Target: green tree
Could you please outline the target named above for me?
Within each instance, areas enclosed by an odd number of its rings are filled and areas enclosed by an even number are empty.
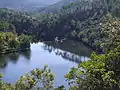
[[[91,60],[83,62],[84,63],[79,64],[77,68],[73,67],[67,75],[64,76],[67,78],[68,83],[70,86],[71,90],[79,90],[79,89],[83,90],[87,89],[88,90],[88,89],[93,90],[119,90],[120,88],[119,77],[118,79],[119,75],[119,71],[120,57],[119,58],[120,53],[120,49],[119,47],[113,51],[111,51],[107,54],[98,55],[94,53],[93,53],[91,57]]]
[[[18,38],[20,42],[20,48],[22,49],[26,49],[30,48],[30,37],[26,35],[23,35],[23,34],[18,37]]]
[[[28,74],[27,74],[24,76],[23,76],[17,81],[15,85],[4,83],[0,78],[0,90],[53,90],[54,86],[54,76],[53,74],[47,66],[46,66],[42,69],[37,69],[33,70]]]

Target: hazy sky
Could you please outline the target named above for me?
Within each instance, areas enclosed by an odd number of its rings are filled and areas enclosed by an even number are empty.
[[[46,4],[51,4],[59,1],[61,0],[0,0],[0,3],[3,4],[13,4],[17,3],[18,4],[22,4],[33,3]]]
[[[25,6],[30,7],[39,6],[40,7],[49,5],[57,2],[61,0],[0,0],[0,7],[12,7],[17,8],[21,7],[22,4],[24,6],[27,7]]]
[[[48,3],[52,3],[60,1],[61,0],[28,0],[26,1],[37,2]]]

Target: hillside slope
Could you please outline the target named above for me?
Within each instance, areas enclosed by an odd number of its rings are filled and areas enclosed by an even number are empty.
[[[76,2],[80,2],[82,0],[62,0],[58,2],[53,4],[46,7],[41,7],[43,8],[38,9],[38,12],[55,12],[60,9],[64,6],[69,5],[71,3]]]
[[[112,2],[112,0],[109,1],[111,2],[107,2],[104,0],[92,0],[94,1],[86,0],[82,0],[82,1],[78,3],[79,2],[72,3],[63,7],[59,10],[57,14],[51,13],[45,14],[43,19],[41,22],[40,26],[41,30],[39,32],[40,37],[45,39],[50,39],[54,40],[54,38],[58,37],[59,39],[64,38],[74,39],[77,40],[81,41],[90,46],[99,50],[103,49],[103,45],[101,44],[105,43],[105,37],[107,37],[103,34],[105,34],[102,30],[102,26],[100,26],[110,21],[114,21],[116,17],[118,17],[120,16],[120,12],[117,10],[120,9],[120,1],[118,0],[117,0],[114,2]]]

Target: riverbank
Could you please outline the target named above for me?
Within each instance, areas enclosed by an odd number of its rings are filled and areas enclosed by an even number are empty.
[[[25,48],[23,49],[11,49],[7,50],[4,52],[0,52],[0,55],[5,54],[14,53],[19,52],[30,51],[30,48]]]
[[[31,41],[29,36],[27,35],[23,35],[23,34],[18,36],[18,35],[15,34],[11,32],[0,32],[0,54],[12,53],[15,52],[24,51],[30,49],[30,43]]]
[[[72,40],[76,41],[81,42],[85,45],[89,47],[94,51],[95,51],[99,54],[103,54],[104,53],[102,48],[98,47],[97,47],[94,45],[90,44],[86,42],[85,42],[79,38],[75,37],[69,39]]]
[[[77,42],[71,41],[66,41],[61,44],[59,44],[59,47],[53,45],[53,42],[43,43],[42,42],[31,44],[31,51],[25,52],[16,53],[10,54],[5,54],[0,56],[0,63],[1,73],[4,75],[3,80],[6,82],[11,83],[15,83],[20,77],[20,76],[24,75],[34,69],[38,68],[42,68],[47,64],[53,73],[54,73],[55,77],[55,87],[58,87],[59,85],[63,85],[67,88],[68,86],[66,81],[65,80],[64,75],[68,73],[71,67],[76,66],[81,62],[80,60],[85,61],[83,60],[88,60],[91,53],[88,47],[80,45],[82,44]],[[79,62],[77,61],[75,57],[78,57],[77,55],[73,55],[75,56],[73,57],[70,56],[77,53],[79,53],[79,58]],[[73,45],[69,43],[75,43],[75,46],[72,46]],[[61,54],[58,53],[62,53],[62,57]],[[68,54],[70,55],[68,58]],[[63,53],[68,52],[65,54]],[[68,46],[69,44],[70,46]]]
[[[41,40],[42,42],[47,41],[53,41],[57,42],[61,42],[61,43],[65,41],[63,40],[71,40],[83,43],[84,45],[90,48],[94,51],[95,51],[99,54],[103,54],[104,53],[103,49],[92,44],[88,44],[90,43],[85,42],[81,39],[76,37],[74,37],[62,38],[64,37],[60,38],[62,37],[58,37],[58,40],[56,41],[55,40],[54,38],[44,38]]]

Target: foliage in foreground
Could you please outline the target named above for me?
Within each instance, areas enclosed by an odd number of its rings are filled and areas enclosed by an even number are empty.
[[[68,80],[69,89],[72,90],[119,90],[120,88],[120,66],[119,68],[120,62],[120,46],[117,47],[119,48],[113,49],[115,50],[109,52],[108,54],[104,54],[98,55],[95,53],[92,54],[91,59],[91,60],[83,62],[84,63],[79,64],[77,68],[75,67],[71,68],[70,72],[66,75],[65,75],[67,82]],[[1,79],[0,86],[0,90],[65,90],[64,86],[61,86],[57,88],[54,88],[54,76],[53,74],[47,66],[45,66],[44,69],[36,69],[32,71],[24,76],[23,76],[17,81],[15,85],[4,83]]]
[[[119,79],[120,71],[120,66],[119,68],[120,62],[120,47],[119,47],[113,51],[111,51],[107,54],[98,55],[94,53],[93,53],[91,57],[91,60],[83,62],[84,63],[79,64],[77,68],[73,67],[69,73],[70,74],[65,75],[65,76],[67,79],[71,87],[71,88],[75,88],[75,90],[77,89],[78,90],[119,90],[120,88],[120,77]]]
[[[45,66],[44,69],[36,69],[32,71],[28,74],[26,74],[26,75],[21,77],[16,83],[15,85],[4,83],[3,82],[1,79],[0,86],[0,90],[52,90],[54,86],[54,75],[53,74],[47,66]]]

